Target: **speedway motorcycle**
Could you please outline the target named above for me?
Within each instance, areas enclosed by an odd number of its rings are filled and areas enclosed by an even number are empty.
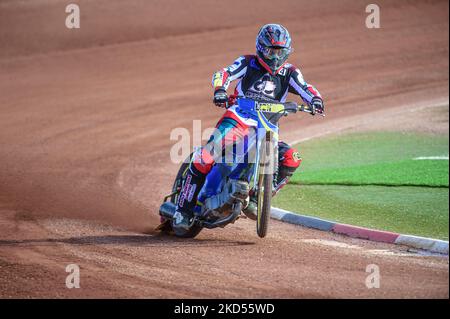
[[[232,151],[228,153],[231,160],[217,161],[208,175],[204,185],[198,196],[203,199],[201,207],[197,206],[189,230],[182,229],[174,225],[174,217],[177,201],[183,187],[186,174],[193,157],[193,154],[182,164],[174,181],[171,193],[165,197],[159,211],[161,222],[157,229],[166,232],[172,232],[176,237],[193,238],[204,228],[211,229],[219,227],[224,227],[240,218],[247,218],[243,211],[249,203],[250,196],[256,199],[257,206],[256,217],[256,229],[258,236],[262,238],[266,236],[270,219],[271,199],[288,181],[283,179],[278,186],[274,184],[274,177],[278,168],[278,122],[283,117],[299,111],[314,114],[315,110],[305,105],[299,105],[294,102],[280,103],[242,97],[238,97],[234,103],[236,112],[242,117],[253,120],[252,133],[247,136],[235,145]]]

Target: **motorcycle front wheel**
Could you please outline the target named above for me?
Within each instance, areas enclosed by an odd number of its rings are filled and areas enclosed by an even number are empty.
[[[264,172],[264,168],[273,166],[273,157],[271,153],[271,141],[270,132],[268,134],[265,145],[262,149],[260,157],[260,172],[258,178],[257,203],[258,201],[257,210],[257,233],[259,237],[264,238],[267,234],[270,217],[272,194],[273,177],[273,173],[271,174]]]

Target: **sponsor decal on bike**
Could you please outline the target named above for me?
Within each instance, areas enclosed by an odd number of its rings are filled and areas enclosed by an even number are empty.
[[[188,199],[187,197],[188,202],[191,202],[193,199],[197,185],[195,184],[191,185],[190,186],[189,190]]]
[[[188,195],[192,186],[191,183],[192,177],[189,173],[188,176],[186,178],[185,184],[183,189],[181,193],[178,205],[179,207],[183,207],[186,199],[187,196],[188,198]]]
[[[257,104],[257,108],[259,111],[266,112],[279,113],[285,110],[285,106],[283,104],[271,103],[259,103]]]

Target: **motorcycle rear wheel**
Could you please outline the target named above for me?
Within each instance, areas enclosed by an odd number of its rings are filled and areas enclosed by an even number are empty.
[[[184,161],[179,170],[175,179],[172,189],[172,192],[175,194],[169,200],[176,205],[183,183],[184,179],[189,168],[190,162],[192,158],[192,153],[188,159]],[[174,220],[171,220],[171,225],[173,232],[177,237],[184,238],[192,238],[196,237],[203,228],[195,223],[190,228],[189,230],[182,229],[177,227],[173,224]]]

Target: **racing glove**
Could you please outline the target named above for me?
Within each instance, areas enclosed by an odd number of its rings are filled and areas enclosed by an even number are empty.
[[[314,115],[317,113],[322,114],[324,113],[324,106],[323,101],[322,99],[318,97],[314,97],[311,102],[310,105],[312,110],[311,114]]]
[[[215,89],[214,95],[213,102],[216,106],[221,107],[225,107],[227,106],[228,98],[227,93],[224,87],[219,87]]]

